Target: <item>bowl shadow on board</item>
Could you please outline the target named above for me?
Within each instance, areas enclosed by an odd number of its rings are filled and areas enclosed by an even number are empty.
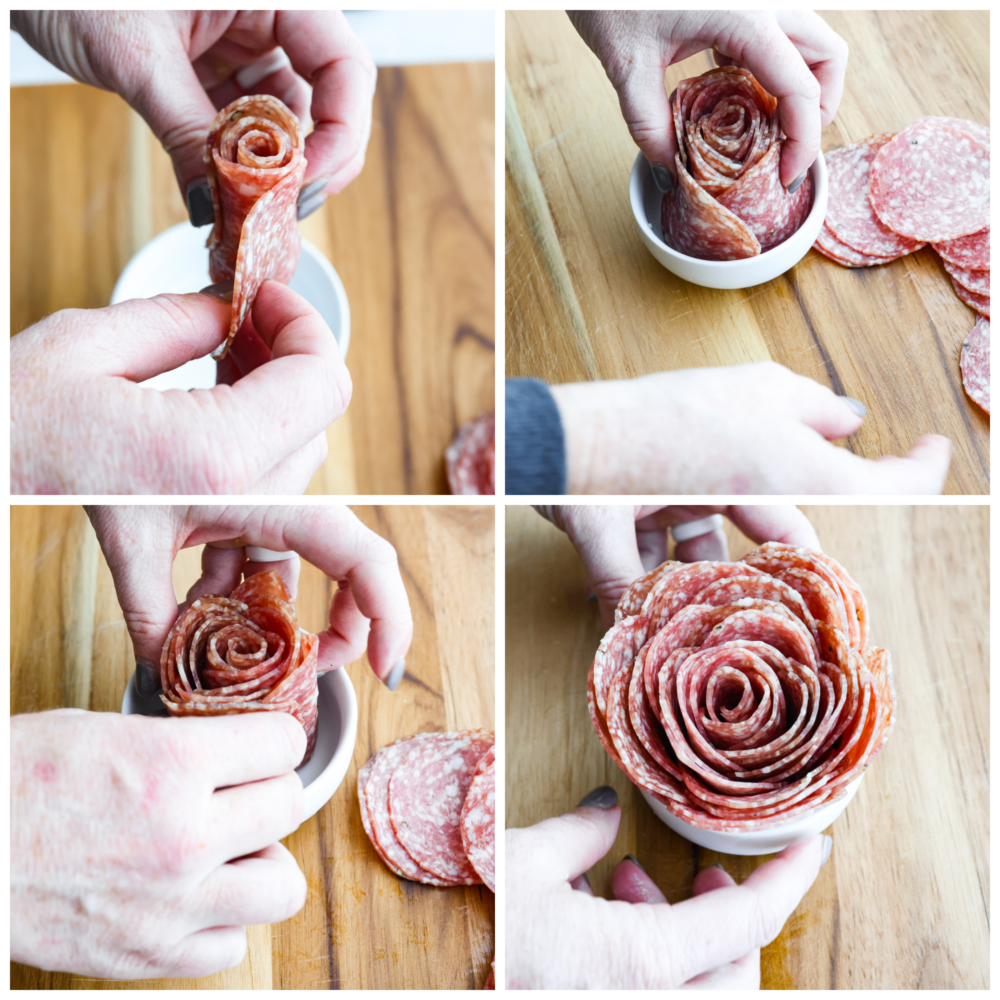
[[[313,755],[308,762],[295,770],[304,786],[305,807],[302,823],[310,818],[331,799],[343,780],[352,760],[357,736],[358,711],[356,697],[350,678],[345,669],[340,668],[320,675],[318,679],[319,690],[317,740]],[[165,717],[169,715],[158,693],[147,697],[140,696],[135,687],[135,674],[129,680],[122,702],[121,713],[125,715],[136,714]]]
[[[828,199],[827,170],[821,152],[809,170],[814,187],[813,202],[809,213],[801,226],[781,244],[755,257],[733,261],[705,261],[678,252],[664,243],[661,222],[662,192],[657,188],[647,161],[640,152],[634,161],[629,181],[629,198],[633,219],[646,248],[662,266],[684,280],[706,287],[718,289],[744,289],[772,280],[789,270],[807,254],[818,236],[826,215]]]
[[[205,244],[209,227],[197,228],[182,222],[166,230],[144,245],[125,266],[112,292],[110,305],[136,298],[147,298],[164,293],[196,293],[211,283],[208,271],[208,253]],[[289,286],[304,297],[321,315],[329,327],[340,348],[342,356],[346,356],[350,338],[350,311],[345,289],[335,269],[315,246],[303,238],[300,261]],[[212,388],[216,383],[216,362],[209,356],[187,362],[175,370],[155,376],[140,384],[157,389],[189,389]]]

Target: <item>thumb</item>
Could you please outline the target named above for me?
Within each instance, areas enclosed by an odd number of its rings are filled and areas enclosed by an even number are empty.
[[[668,191],[676,174],[675,156],[678,147],[669,96],[665,88],[664,69],[657,49],[651,49],[644,54],[640,51],[639,56],[619,82],[617,87],[621,112],[633,139],[650,164],[658,187]]]
[[[951,446],[948,439],[939,435],[925,435],[917,440],[905,457],[886,456],[878,460],[875,465],[882,479],[882,492],[938,495],[942,493],[951,458]]]

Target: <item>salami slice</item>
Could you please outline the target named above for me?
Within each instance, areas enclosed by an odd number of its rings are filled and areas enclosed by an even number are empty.
[[[495,893],[495,761],[492,747],[480,761],[465,798],[461,813],[460,826],[463,848],[470,863],[483,882],[491,891]]]
[[[825,223],[819,233],[816,241],[813,246],[817,251],[840,264],[850,267],[864,267],[888,263],[899,258],[895,257],[884,257],[860,253],[852,247],[838,240]]]
[[[983,316],[990,319],[990,299],[988,295],[984,295],[978,294],[966,288],[952,277],[950,279],[955,292],[960,299]]]
[[[835,560],[819,552],[770,542],[735,563],[697,563],[665,569],[647,593],[639,616],[622,617],[604,637],[588,678],[588,702],[596,730],[615,760],[636,784],[660,800],[673,814],[704,829],[742,831],[783,824],[845,794],[848,785],[862,773],[887,740],[895,718],[895,699],[888,653],[868,646],[867,604],[859,587]]]
[[[933,248],[944,259],[957,266],[972,269],[990,269],[990,229],[987,228],[976,233],[952,240],[934,243]]]
[[[670,98],[679,151],[674,158],[679,183],[662,199],[661,220],[664,241],[674,249],[689,256],[710,260],[739,260],[761,254],[785,241],[803,223],[812,205],[813,189],[809,173],[794,194],[789,194],[781,184],[779,174],[780,155],[784,140],[778,124],[776,99],[763,90],[748,70],[728,65],[681,82]]]
[[[989,225],[989,146],[973,136],[973,130],[952,124],[954,120],[926,117],[914,122],[881,147],[871,167],[871,204],[880,221],[892,231],[912,239],[933,242],[947,241],[978,232]]]
[[[969,396],[989,414],[990,410],[990,320],[980,316],[962,347],[960,364],[964,387]]]
[[[491,971],[484,986],[484,990],[495,990],[495,959],[491,963]]]
[[[894,259],[920,248],[922,243],[899,235],[886,227],[873,212],[870,199],[870,168],[880,149],[893,138],[892,133],[882,133],[839,148],[825,154],[828,177],[829,195],[825,224],[837,239],[861,254]]]
[[[977,270],[960,267],[942,258],[942,265],[953,280],[971,292],[988,298],[990,294],[990,273],[989,269]]]
[[[163,703],[172,716],[213,716],[265,711],[288,712],[302,724],[308,739],[303,764],[310,759],[315,748],[318,722],[317,636],[300,630],[289,593],[274,570],[250,576],[227,597],[207,595],[193,601],[172,626],[161,653],[160,670]]]
[[[480,415],[462,426],[446,451],[446,466],[450,490],[453,495],[495,495],[495,415],[493,411]]]
[[[493,744],[493,733],[471,732],[435,734],[409,751],[394,771],[389,786],[389,812],[393,827],[400,842],[417,863],[440,878],[458,884],[474,884],[480,881],[463,848],[460,825],[462,806],[478,762]]]
[[[209,272],[213,282],[234,280],[231,321],[228,338],[212,355],[217,358],[224,357],[248,313],[263,282],[268,278],[287,283],[295,273],[301,250],[301,239],[297,225],[297,200],[306,168],[299,120],[278,98],[266,96],[242,96],[220,111],[211,126],[204,149],[204,160],[216,218],[209,239]]]

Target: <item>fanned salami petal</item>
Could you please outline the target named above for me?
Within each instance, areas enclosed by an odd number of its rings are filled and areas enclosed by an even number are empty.
[[[218,359],[225,356],[253,303],[261,284],[268,278],[287,283],[295,273],[301,251],[301,239],[297,225],[297,201],[306,167],[304,143],[297,118],[279,99],[267,95],[241,97],[220,111],[211,125],[204,149],[204,161],[216,217],[209,239],[209,271],[213,282],[234,280],[231,323],[228,338],[212,355]]]
[[[493,747],[481,759],[471,782],[462,808],[460,826],[463,847],[470,863],[487,887],[495,893],[495,760]]]
[[[684,821],[706,829],[741,831],[782,824],[841,796],[885,744],[896,716],[888,653],[867,647],[867,605],[859,587],[829,555],[771,542],[746,556],[741,563],[695,563],[681,568],[662,566],[639,589],[648,592],[639,616],[622,617],[603,639],[587,683],[591,716],[602,742],[629,777]]]
[[[976,270],[960,267],[942,258],[942,263],[946,271],[954,281],[975,294],[984,296],[988,298],[990,294],[990,270]]]
[[[959,267],[974,269],[990,269],[990,229],[986,228],[970,235],[947,241],[933,243],[933,248],[942,258]]]
[[[960,363],[964,387],[969,396],[988,413],[990,412],[990,320],[981,316],[968,336],[962,346]]]
[[[674,249],[689,256],[710,260],[735,260],[756,256],[780,244],[801,226],[812,205],[812,182],[809,173],[794,194],[787,193],[779,179],[780,152],[784,141],[778,125],[777,103],[745,69],[727,65],[681,82],[670,98],[679,151],[674,158],[679,182],[662,200],[661,221],[664,241]]]
[[[958,282],[954,277],[950,277],[951,283],[957,296],[965,303],[975,310],[982,316],[990,319],[990,297],[987,295],[981,295],[971,291]]]
[[[209,594],[194,601],[178,618],[165,641],[160,662],[162,701],[172,716],[212,716],[264,711],[287,711],[303,725],[308,739],[303,764],[310,759],[315,748],[318,716],[317,636],[300,630],[288,590],[275,570],[249,576],[228,598]]]
[[[837,239],[828,226],[824,223],[813,246],[818,252],[840,264],[850,267],[865,267],[888,263],[899,257],[885,257],[863,254]]]
[[[495,412],[488,412],[480,415],[462,426],[446,451],[446,465],[450,490],[453,495],[495,495]]]

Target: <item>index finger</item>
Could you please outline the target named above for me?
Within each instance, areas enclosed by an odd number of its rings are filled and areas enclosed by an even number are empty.
[[[794,505],[733,505],[722,512],[748,537],[759,544],[771,541],[806,547],[819,552],[823,550],[814,528],[804,513]]]

